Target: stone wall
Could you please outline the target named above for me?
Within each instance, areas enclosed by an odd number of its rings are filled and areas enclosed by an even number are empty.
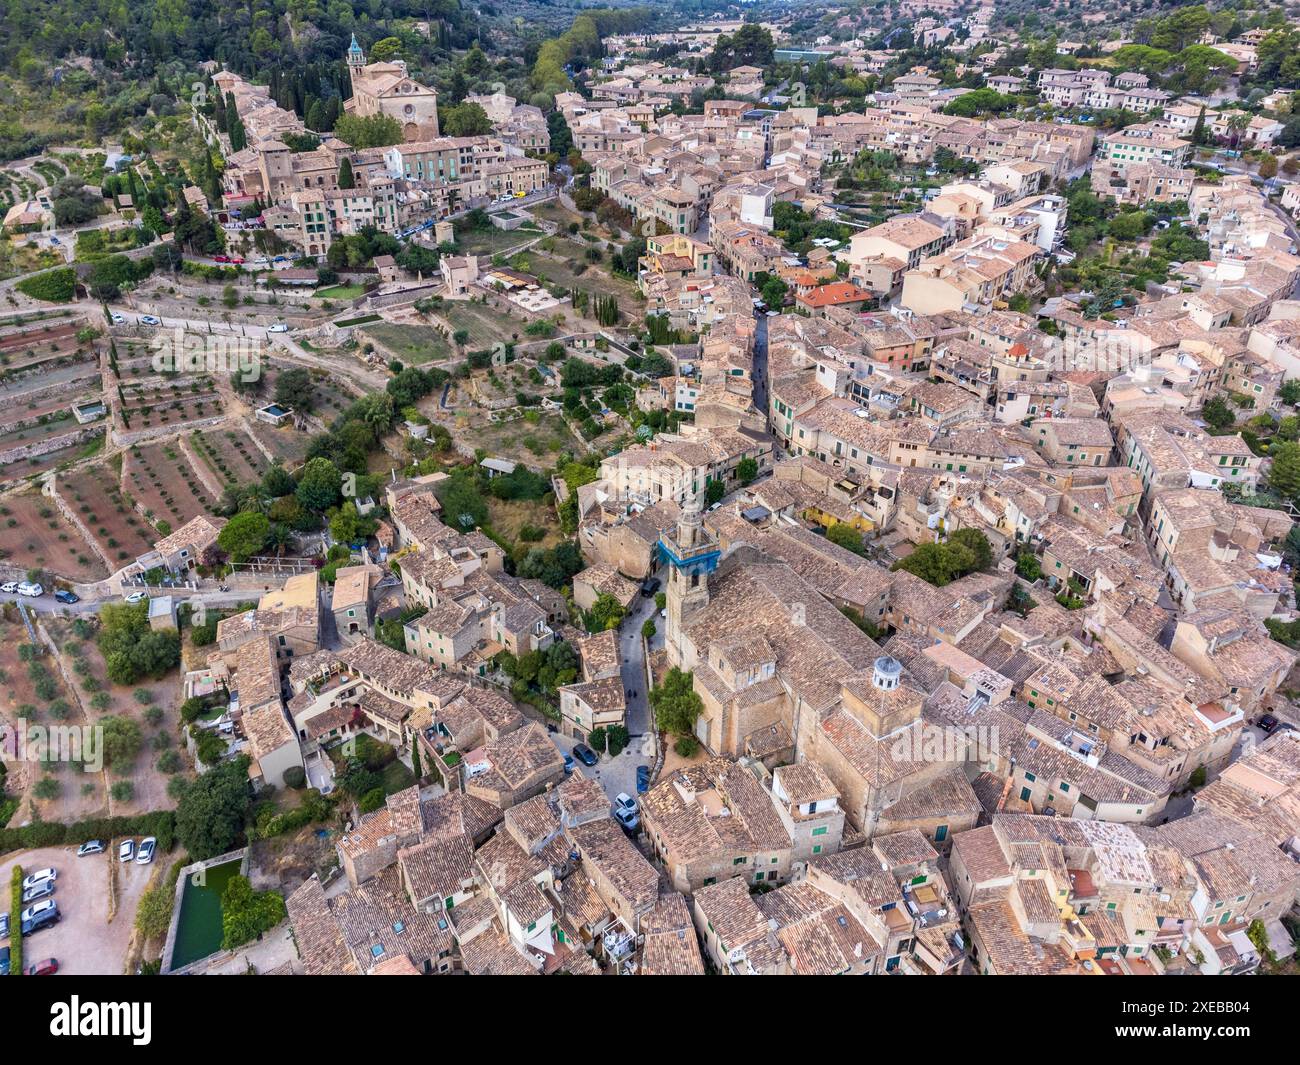
[[[106,555],[73,508],[62,498],[57,489],[57,474],[50,477],[43,494],[54,502],[62,515],[76,530],[88,547],[103,562],[110,574],[116,572],[118,568]]]
[[[60,449],[78,444],[103,433],[105,428],[103,425],[88,425],[74,431],[16,446],[0,453],[0,464],[7,464],[29,458],[38,457]]]

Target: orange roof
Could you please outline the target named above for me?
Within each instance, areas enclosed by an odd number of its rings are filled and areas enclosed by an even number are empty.
[[[806,293],[797,297],[798,301],[812,307],[821,307],[862,301],[871,298],[871,294],[860,289],[850,282],[837,282],[811,289]]]

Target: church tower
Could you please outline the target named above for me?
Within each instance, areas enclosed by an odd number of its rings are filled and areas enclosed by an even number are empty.
[[[350,72],[354,77],[359,74],[366,63],[366,56],[356,37],[354,32],[347,52],[346,61]]]
[[[670,566],[665,600],[668,613],[666,640],[670,661],[674,660],[683,619],[709,602],[708,578],[717,567],[720,557],[717,543],[708,536],[703,527],[703,512],[699,497],[695,495],[683,505],[675,533],[662,536],[659,542],[660,558]]]

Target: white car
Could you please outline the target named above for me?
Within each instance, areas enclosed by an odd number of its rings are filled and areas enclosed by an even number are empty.
[[[22,885],[24,891],[28,890],[41,884],[47,881],[53,882],[57,880],[57,871],[53,868],[46,868],[33,873],[24,878]]]
[[[125,863],[131,862],[135,856],[135,844],[133,839],[125,839],[119,846],[118,854],[120,863]]]
[[[12,594],[17,592],[18,587],[18,583],[14,581],[7,581],[0,585],[0,592]]]
[[[135,863],[145,865],[150,864],[153,860],[157,842],[155,837],[148,837],[141,841],[141,842],[135,858]]]
[[[110,321],[114,324],[122,324],[126,321],[125,316],[117,312],[112,312],[110,315]]]
[[[24,581],[19,583],[17,587],[17,594],[28,597],[41,597],[44,593],[44,589],[41,584],[33,582]]]
[[[140,324],[153,325],[160,325],[161,323],[160,319],[151,315],[143,315],[139,317]]]
[[[135,591],[124,595],[125,603],[132,604],[138,603],[147,598],[147,593],[143,591]]]
[[[289,325],[282,323],[276,323],[268,328],[268,333],[289,333]]]

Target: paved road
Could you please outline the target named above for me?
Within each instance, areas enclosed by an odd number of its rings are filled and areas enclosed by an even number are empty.
[[[608,797],[612,799],[622,792],[636,798],[636,766],[641,765],[653,766],[655,756],[655,738],[645,679],[645,669],[640,632],[645,619],[653,616],[661,633],[665,622],[656,615],[655,599],[638,596],[629,614],[620,627],[620,649],[623,663],[622,678],[626,691],[637,693],[629,698],[626,720],[632,742],[618,757],[601,756],[597,766],[588,768],[577,762],[575,771],[599,780]],[[552,740],[561,751],[571,754],[577,740],[552,732]]]
[[[768,328],[769,320],[764,312],[755,310],[757,326],[756,328],[753,361],[753,406],[766,417],[768,406]]]
[[[104,603],[123,602],[123,596],[115,594],[99,597],[84,597],[76,604],[65,604],[58,602],[48,590],[44,595],[35,598],[9,594],[0,594],[0,602],[21,602],[36,613],[81,615],[88,614],[97,614]],[[260,590],[233,590],[229,592],[207,591],[197,592],[182,588],[151,592],[151,599],[168,594],[191,603],[200,602],[211,607],[226,607],[257,599],[262,594]]]

